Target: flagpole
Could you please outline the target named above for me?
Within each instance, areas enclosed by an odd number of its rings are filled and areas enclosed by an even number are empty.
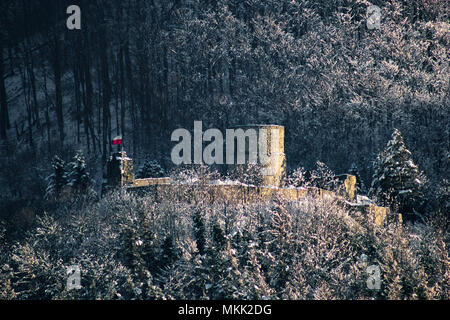
[[[121,153],[123,151],[122,142],[123,144],[122,136],[116,136],[112,141],[112,145],[117,144],[117,153]]]

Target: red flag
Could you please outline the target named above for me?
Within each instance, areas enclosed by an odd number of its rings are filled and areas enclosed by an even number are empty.
[[[112,145],[118,145],[122,144],[122,136],[119,136],[115,137],[112,141]]]

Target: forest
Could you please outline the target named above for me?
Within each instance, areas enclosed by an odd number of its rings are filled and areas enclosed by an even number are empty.
[[[450,191],[449,6],[446,0],[323,0],[123,0],[3,0],[0,7],[0,299],[449,299]],[[199,197],[197,203],[173,201],[154,203],[119,190],[103,198],[100,192],[107,160],[115,148],[110,141],[120,135],[127,154],[133,159],[138,177],[227,177],[222,166],[178,167],[171,162],[171,132],[182,127],[192,131],[194,121],[202,121],[204,128],[224,129],[247,124],[272,124],[284,126],[287,174],[283,182],[287,186],[303,187],[310,185],[333,189],[335,175],[348,172],[358,177],[358,193],[405,216],[405,221],[376,228],[370,218],[329,201],[312,197],[296,204],[279,199],[270,203],[236,206],[210,206]],[[80,264],[82,272],[81,290],[66,290],[65,267]],[[373,291],[366,287],[367,263],[381,266],[382,289]],[[81,11],[80,29],[67,28],[68,6],[77,5]],[[369,6],[380,8],[379,27],[368,28]],[[256,184],[249,170],[238,178]],[[64,186],[70,186],[70,195],[64,194]]]

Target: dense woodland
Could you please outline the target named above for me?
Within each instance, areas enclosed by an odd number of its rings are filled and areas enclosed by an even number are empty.
[[[0,241],[3,249],[0,259],[0,298],[103,298],[107,299],[188,298],[358,299],[449,298],[449,229],[450,196],[449,6],[445,0],[399,0],[385,1],[343,0],[311,1],[289,0],[167,0],[81,1],[50,0],[5,0],[0,2]],[[420,223],[406,226],[390,225],[375,231],[370,221],[337,205],[312,198],[294,205],[280,201],[271,204],[234,208],[215,208],[200,202],[196,204],[171,203],[153,204],[120,192],[99,200],[98,194],[106,160],[112,150],[111,138],[122,134],[126,151],[134,160],[138,174],[159,176],[172,171],[170,134],[177,128],[192,129],[194,120],[203,120],[203,127],[224,129],[241,124],[259,123],[285,125],[285,143],[289,185],[300,186],[314,182],[314,178],[349,172],[359,176],[359,192],[397,211],[420,215]],[[64,291],[64,265],[80,263],[87,272],[82,291]],[[359,260],[362,254],[382,267],[384,288],[378,292],[367,291],[365,265]],[[81,30],[68,30],[66,8],[73,3],[81,7]],[[367,7],[372,4],[381,7],[381,28],[367,28]],[[75,190],[76,199],[49,199],[48,193],[58,193],[65,183]],[[9,225],[19,204],[34,208],[32,222],[22,210],[19,222]]]
[[[389,139],[394,127],[401,131],[418,164],[435,185],[449,173],[449,86],[448,55],[449,41],[448,8],[443,1],[380,1],[382,16],[380,29],[369,30],[366,26],[366,10],[369,2],[359,1],[81,1],[82,30],[67,30],[66,23],[68,1],[2,1],[1,14],[1,113],[2,159],[28,149],[35,158],[44,157],[49,159],[64,148],[82,148],[86,153],[104,157],[109,153],[111,137],[123,134],[126,149],[133,158],[144,159],[147,155],[170,166],[170,134],[176,127],[191,128],[194,120],[202,120],[205,127],[228,128],[235,124],[272,123],[286,126],[287,164],[293,168],[302,166],[310,169],[318,159],[337,172],[346,172],[355,162],[369,185],[372,173],[371,164]]]

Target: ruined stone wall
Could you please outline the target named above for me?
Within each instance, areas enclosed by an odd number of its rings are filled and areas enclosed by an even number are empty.
[[[245,204],[245,203],[269,201],[279,197],[288,200],[298,200],[310,196],[314,196],[332,200],[339,199],[346,202],[348,198],[331,191],[314,187],[304,188],[283,188],[264,186],[256,186],[241,184],[194,184],[170,183],[168,178],[150,178],[146,179],[138,179],[136,184],[126,186],[127,191],[140,193],[152,197],[156,202],[165,199],[183,200],[189,202],[198,200],[200,196],[202,200],[212,203],[228,202]]]
[[[137,187],[143,187],[151,185],[163,184],[167,184],[170,183],[170,178],[166,177],[162,177],[164,178],[151,178],[135,179],[132,185],[132,186]]]
[[[137,193],[151,199],[156,202],[171,201],[176,200],[191,203],[205,202],[212,204],[228,203],[229,204],[242,204],[260,202],[265,202],[280,198],[290,201],[297,201],[310,196],[339,202],[344,205],[348,205],[355,210],[359,210],[373,217],[376,225],[381,226],[385,224],[390,217],[390,209],[386,207],[380,207],[372,204],[362,205],[352,204],[347,197],[328,190],[314,187],[304,188],[281,188],[262,186],[241,185],[237,184],[219,185],[209,184],[203,185],[166,183],[161,180],[153,179],[149,179],[150,181],[145,186],[141,184],[136,184],[127,186],[128,191]]]
[[[356,188],[357,181],[356,176],[348,174],[343,174],[338,176],[338,178],[342,184],[340,189],[339,192],[340,194],[346,197],[350,200],[354,200],[356,196],[357,191]]]

